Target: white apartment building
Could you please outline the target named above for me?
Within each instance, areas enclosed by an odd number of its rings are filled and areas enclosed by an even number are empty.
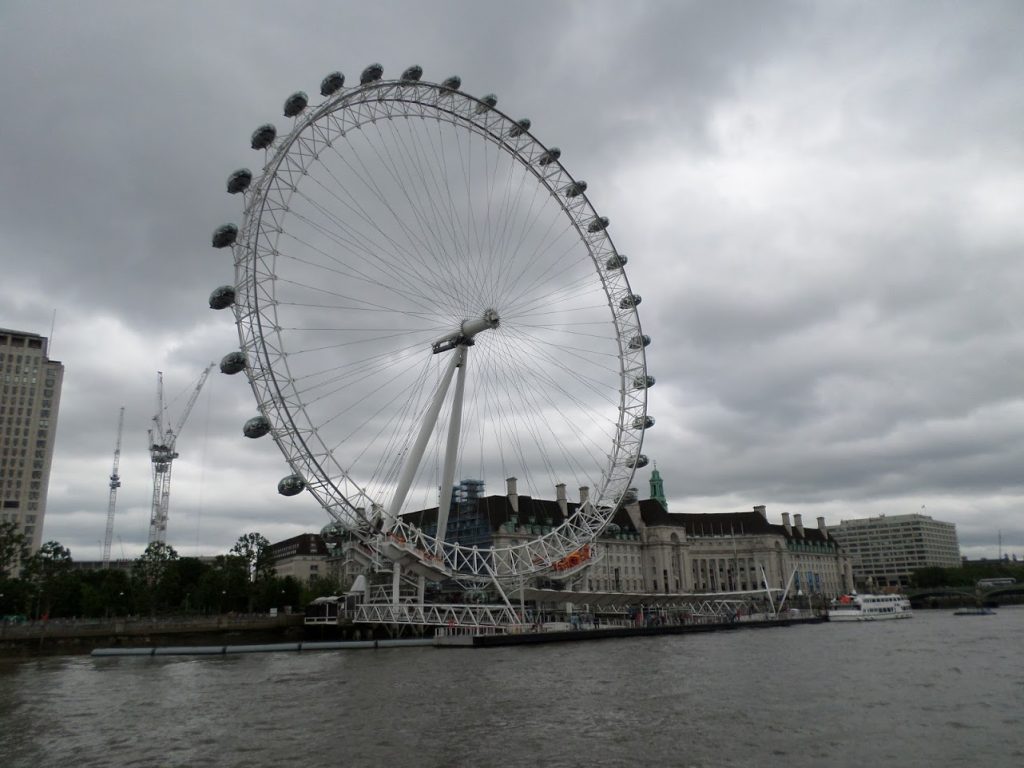
[[[923,514],[900,515],[844,520],[831,531],[844,551],[852,560],[855,583],[865,588],[906,586],[913,570],[926,567],[956,567],[962,564],[955,524],[935,520]]]
[[[0,521],[15,523],[28,540],[32,553],[41,545],[49,477],[53,453],[64,368],[60,362],[49,359],[47,355],[48,339],[36,334],[0,328]]]

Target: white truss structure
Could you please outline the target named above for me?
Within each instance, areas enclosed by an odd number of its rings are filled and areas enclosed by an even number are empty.
[[[359,606],[354,621],[358,623],[446,627],[453,628],[483,630],[521,631],[525,626],[515,610],[503,605],[399,603],[372,603]]]
[[[478,99],[453,88],[416,80],[376,80],[340,90],[298,116],[291,131],[277,139],[267,150],[266,166],[245,193],[245,214],[234,247],[236,293],[234,307],[241,349],[246,356],[248,377],[263,416],[270,421],[272,435],[292,469],[333,519],[364,539],[372,550],[432,580],[449,577],[519,583],[532,576],[547,573],[592,544],[625,497],[637,466],[643,464],[640,451],[647,425],[647,389],[654,381],[647,373],[645,349],[649,339],[643,335],[633,294],[622,266],[627,259],[618,253],[602,220],[577,182],[558,160],[559,152],[539,142],[528,129],[495,107],[493,98]],[[522,167],[547,192],[547,202],[557,205],[588,252],[607,303],[609,328],[617,341],[618,409],[612,416],[614,436],[587,501],[560,526],[528,542],[500,548],[479,549],[428,534],[396,515],[386,515],[391,499],[370,495],[360,478],[351,473],[340,446],[323,437],[322,424],[310,411],[303,385],[293,373],[287,337],[278,316],[277,284],[293,198],[319,158],[353,131],[367,131],[398,120],[421,120],[448,124],[486,142]]]

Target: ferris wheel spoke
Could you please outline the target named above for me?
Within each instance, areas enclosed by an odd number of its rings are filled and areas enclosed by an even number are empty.
[[[405,274],[407,266],[416,279],[425,280],[413,251],[385,231],[376,217],[364,207],[361,197],[343,183],[332,169],[325,167],[321,171],[334,184],[330,188],[318,175],[311,178],[314,184],[340,205],[340,212],[335,214],[322,204],[305,197],[319,212],[333,222],[345,236],[351,240],[352,246],[366,258],[368,264],[375,264],[382,275],[414,285]],[[350,178],[361,179],[360,175],[349,164]],[[336,146],[332,145],[335,154],[341,155]]]
[[[400,245],[395,238],[384,232],[379,217],[372,216],[366,212],[361,203],[353,201],[354,206],[362,213],[365,222],[395,248],[394,254],[401,254],[406,258],[402,264],[394,263],[387,266],[396,274],[401,274],[406,268],[420,281],[430,288],[433,293],[457,300],[451,293],[443,274],[439,273],[431,261],[422,257],[423,244],[401,217],[374,181],[361,156],[354,153],[362,170],[355,168],[334,145],[335,152],[355,179],[361,182],[364,190],[383,207],[382,213],[386,212],[405,238],[408,245]],[[379,256],[387,255],[388,251],[384,250]],[[337,182],[337,176],[331,175]]]
[[[558,412],[566,424],[578,421],[579,413],[590,420],[593,426],[603,430],[608,423],[608,419],[596,420],[593,408],[575,394],[567,390],[561,378],[552,374],[558,371],[584,385],[604,403],[610,398],[607,388],[603,393],[594,379],[581,376],[574,367],[564,364],[557,356],[551,355],[544,348],[539,355],[548,364],[529,366],[516,366],[515,371],[521,382],[521,392],[531,399],[531,404],[534,409],[539,408],[538,393],[560,392],[567,401],[572,403],[577,412],[575,419],[559,407],[557,398],[551,398],[551,405],[546,406]]]
[[[423,151],[422,143],[413,138],[400,137],[399,126],[393,121],[388,122],[395,140],[396,153],[401,159],[406,178],[420,183],[402,183],[398,176],[402,171],[396,167],[392,170],[395,180],[401,187],[417,219],[432,236],[436,245],[433,255],[442,271],[453,277],[457,274],[457,263],[468,260],[469,252],[460,249],[459,239],[451,227],[453,201],[445,197],[437,179],[439,170],[436,166],[429,169],[425,161],[429,156]],[[447,210],[441,211],[439,203],[447,203]],[[417,137],[419,132],[411,132],[413,137]],[[415,199],[410,195],[410,191],[415,192]],[[456,291],[461,287],[456,283]],[[415,144],[415,149],[408,145]]]
[[[398,287],[394,281],[387,280],[386,275],[373,277],[340,261],[333,255],[294,234],[289,234],[288,239],[307,251],[324,257],[328,263],[315,261],[295,255],[290,251],[282,251],[279,246],[276,252],[280,259],[288,259],[317,271],[329,272],[347,278],[351,281],[362,284],[364,288],[370,286],[393,294],[425,311],[437,311],[422,297],[422,290],[412,286],[403,289]],[[321,291],[318,287],[295,280],[282,280],[282,285],[294,285],[314,291]],[[359,300],[349,295],[344,295],[348,300]],[[296,218],[305,221],[302,217],[297,215]]]
[[[444,281],[446,271],[450,272],[446,257],[448,251],[445,241],[438,228],[438,219],[436,215],[428,216],[432,208],[430,195],[424,200],[415,181],[417,176],[406,161],[401,149],[402,143],[397,141],[396,153],[392,153],[390,144],[385,140],[378,121],[373,124],[380,136],[383,152],[376,152],[377,157],[385,168],[407,204],[407,209],[417,224],[422,238],[422,248],[427,253],[438,274],[438,279]],[[452,287],[457,294],[459,286],[456,282]],[[397,137],[396,126],[391,122],[392,130]],[[421,170],[418,179],[425,184]],[[404,168],[397,167],[400,159]],[[450,273],[446,281],[451,282]],[[393,155],[398,154],[398,161]]]

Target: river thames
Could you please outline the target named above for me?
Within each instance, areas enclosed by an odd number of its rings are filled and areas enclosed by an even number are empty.
[[[489,649],[404,648],[202,657],[54,657],[0,660],[0,764],[7,768],[58,766],[480,766],[702,766],[1020,766],[1024,757],[1024,607],[1011,607],[987,617],[954,617],[950,611],[918,611],[912,620],[864,624],[837,624]]]

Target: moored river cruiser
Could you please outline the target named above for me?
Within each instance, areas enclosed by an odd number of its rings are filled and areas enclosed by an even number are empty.
[[[828,611],[828,621],[868,621],[911,618],[913,614],[909,600],[901,595],[880,595],[866,594],[860,595],[853,593],[832,601]]]

